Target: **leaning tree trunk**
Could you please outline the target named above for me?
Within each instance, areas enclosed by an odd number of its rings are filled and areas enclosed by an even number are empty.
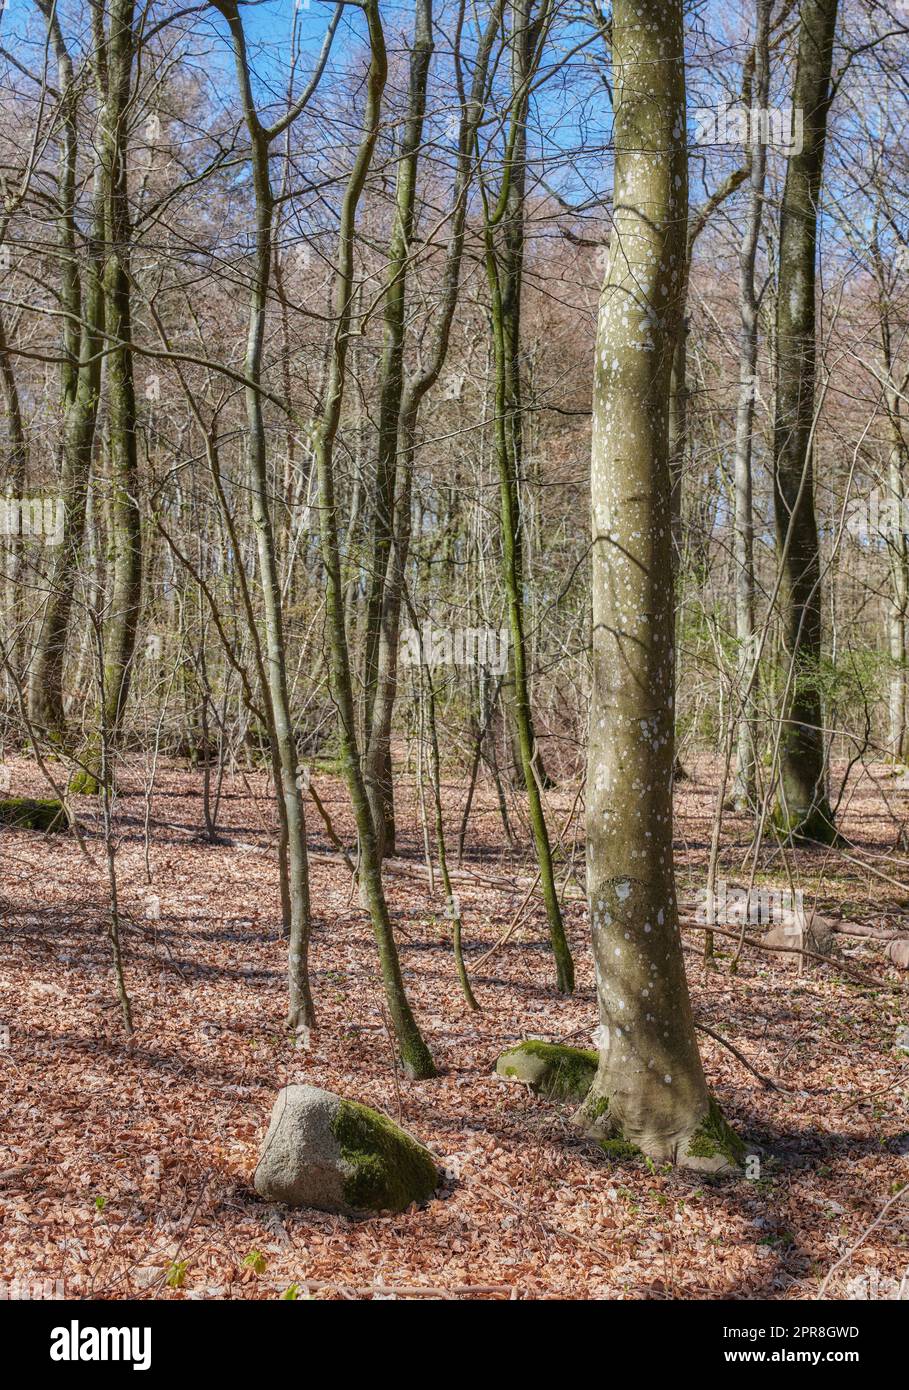
[[[781,212],[776,333],[779,364],[774,439],[774,486],[777,544],[782,576],[780,595],[784,643],[791,674],[781,747],[779,826],[789,838],[830,843],[836,836],[828,795],[821,685],[822,640],[819,543],[814,498],[813,440],[816,373],[816,259],[819,197],[822,180],[838,0],[802,0],[797,64],[792,107],[804,116],[803,148],[789,158]]]
[[[613,232],[597,327],[592,452],[593,580],[593,667],[587,784],[588,893],[599,1003],[599,1065],[594,1085],[577,1118],[599,1139],[621,1138],[654,1158],[715,1170],[735,1164],[742,1149],[709,1096],[697,1045],[683,959],[674,882],[672,783],[674,752],[674,593],[668,420],[673,356],[683,308],[687,210],[684,54],[681,0],[616,0],[613,11],[615,190]]]

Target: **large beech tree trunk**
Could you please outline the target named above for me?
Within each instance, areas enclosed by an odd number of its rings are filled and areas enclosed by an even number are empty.
[[[598,1076],[577,1118],[594,1136],[628,1140],[656,1159],[717,1170],[733,1164],[742,1148],[711,1102],[699,1056],[684,967],[674,882],[672,824],[674,618],[669,441],[671,372],[684,295],[687,207],[682,0],[616,0],[613,12],[615,115],[614,228],[597,329],[592,456],[593,571],[593,678],[587,783],[588,890],[600,1019]]]
[[[816,258],[819,196],[822,178],[838,0],[802,0],[797,65],[792,105],[804,118],[803,148],[789,158],[781,213],[776,334],[779,363],[774,440],[777,545],[782,569],[781,601],[784,644],[792,670],[781,748],[779,820],[785,833],[795,839],[829,842],[836,836],[826,786],[826,765],[820,678],[822,640],[819,543],[814,498],[813,439],[816,369]]]

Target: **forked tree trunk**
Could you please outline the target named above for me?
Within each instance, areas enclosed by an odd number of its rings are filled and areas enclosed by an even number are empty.
[[[445,363],[457,301],[476,133],[485,109],[487,77],[493,43],[500,24],[505,0],[494,0],[477,49],[470,88],[462,91],[463,103],[459,125],[457,162],[451,209],[450,232],[435,318],[433,342],[419,371],[404,381],[401,396],[395,405],[398,428],[394,473],[396,478],[392,543],[384,579],[376,661],[375,693],[365,748],[366,777],[380,856],[394,853],[395,821],[391,750],[391,730],[398,685],[398,653],[404,580],[411,537],[412,479],[418,440],[418,423],[422,402],[438,380]]]
[[[687,210],[684,54],[681,0],[616,0],[613,10],[615,192],[613,233],[597,328],[592,455],[593,581],[593,668],[587,785],[588,891],[600,1020],[598,1073],[577,1119],[594,1136],[627,1140],[654,1158],[714,1170],[736,1165],[742,1149],[709,1096],[697,1045],[681,947],[674,881],[672,783],[674,752],[674,597],[668,416],[673,356],[683,308]]]
[[[311,920],[305,816],[302,790],[298,782],[296,746],[288,688],[282,598],[271,512],[272,481],[269,474],[261,385],[263,354],[271,273],[274,201],[269,168],[269,145],[281,126],[264,127],[255,108],[243,26],[235,0],[219,0],[218,8],[228,23],[233,43],[236,72],[250,144],[250,158],[255,204],[255,250],[250,297],[245,368],[248,383],[245,390],[252,518],[255,533],[264,612],[265,695],[269,705],[270,744],[281,831],[279,854],[285,927],[288,933],[288,1027],[303,1036],[316,1023],[308,967]],[[325,39],[330,45],[333,28]]]
[[[803,148],[789,158],[781,213],[776,334],[779,365],[774,440],[776,533],[782,574],[781,595],[783,637],[792,672],[781,746],[779,826],[789,838],[830,843],[836,836],[828,797],[821,683],[822,640],[819,543],[814,498],[813,442],[816,371],[816,259],[819,197],[822,179],[838,0],[802,0],[797,65],[792,105],[804,118]]]

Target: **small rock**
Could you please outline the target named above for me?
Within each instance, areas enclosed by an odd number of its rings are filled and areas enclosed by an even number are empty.
[[[903,1028],[897,1035],[894,1046],[900,1051],[909,1054],[909,1028]]]
[[[827,919],[814,912],[809,915],[803,912],[788,910],[782,913],[782,920],[763,936],[762,941],[765,946],[790,948],[793,954],[780,953],[784,961],[795,964],[801,959],[794,951],[809,951],[829,956],[836,948],[834,927]]]
[[[289,1085],[278,1092],[254,1177],[255,1189],[264,1199],[351,1215],[383,1210],[402,1211],[414,1201],[428,1200],[440,1181],[432,1154],[384,1114],[311,1085]]]
[[[905,970],[909,969],[909,939],[904,940],[896,940],[891,942],[887,953],[890,962],[898,968]]]

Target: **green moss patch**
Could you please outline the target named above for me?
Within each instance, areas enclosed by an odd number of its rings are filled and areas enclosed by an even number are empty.
[[[331,1131],[340,1145],[342,1161],[346,1170],[344,1181],[344,1200],[352,1209],[402,1211],[413,1202],[427,1200],[438,1186],[439,1175],[430,1153],[385,1116],[356,1102],[341,1100],[331,1124]]]
[[[613,1161],[623,1161],[642,1157],[641,1150],[634,1144],[620,1138],[613,1138],[609,1139],[602,1139],[597,1142],[605,1155]]]

